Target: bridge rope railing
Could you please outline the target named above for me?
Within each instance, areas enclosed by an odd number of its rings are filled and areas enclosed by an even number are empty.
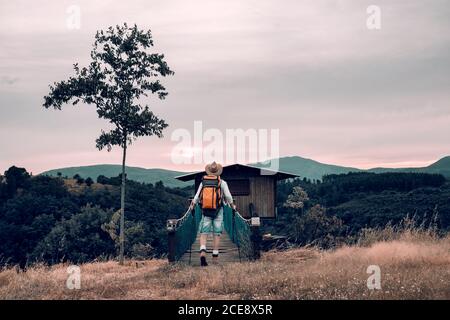
[[[235,211],[227,205],[224,205],[224,210],[223,214],[224,220],[224,227],[233,243],[237,246],[240,260],[254,260],[260,258],[260,245],[259,218],[256,217],[248,219],[244,218],[239,212]],[[188,250],[192,255],[192,244],[196,241],[197,233],[202,216],[200,205],[196,205],[193,211],[188,210],[180,219],[171,219],[167,220],[168,241],[168,258],[169,262],[174,262],[179,260]]]
[[[182,217],[178,219],[170,219],[167,221],[168,241],[168,261],[173,262],[178,261],[182,257],[185,252],[191,249],[192,245],[195,241],[197,236],[197,232],[201,218],[201,208],[197,205],[192,211],[188,209]]]
[[[240,260],[244,259],[249,260],[254,260],[260,258],[260,236],[259,227],[260,225],[258,217],[246,219],[237,211],[235,211],[230,207],[226,205],[224,207],[224,227],[233,243],[237,245]]]

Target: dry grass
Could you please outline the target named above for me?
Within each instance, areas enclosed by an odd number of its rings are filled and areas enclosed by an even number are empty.
[[[85,183],[79,184],[78,185],[77,180],[68,178],[70,179],[65,179],[63,180],[66,187],[69,192],[75,194],[82,194],[86,192],[86,189],[89,189],[95,192],[95,191],[99,191],[106,190],[113,192],[114,191],[119,191],[119,188],[116,186],[99,184],[94,182],[89,188]]]
[[[432,242],[439,239],[439,232],[436,223],[437,216],[434,216],[431,222],[427,226],[424,219],[420,224],[419,220],[414,217],[407,216],[397,225],[393,225],[390,223],[381,228],[363,228],[360,232],[357,238],[357,244],[361,246],[369,246],[375,243],[380,242],[399,240],[410,242]]]
[[[251,263],[237,263],[224,266],[212,266],[205,268],[195,268],[179,265],[169,265],[165,260],[129,261],[126,266],[120,266],[114,261],[85,264],[81,266],[81,290],[70,290],[66,288],[67,266],[62,264],[50,267],[38,265],[23,273],[18,273],[13,269],[6,269],[0,272],[0,299],[7,299],[450,299],[450,237],[438,239],[434,237],[412,237],[406,233],[395,240],[377,242],[367,247],[349,246],[330,251],[322,251],[312,248],[302,248],[279,252],[265,253],[260,261]],[[366,270],[369,265],[380,265],[382,290],[369,290],[366,284],[368,276]]]

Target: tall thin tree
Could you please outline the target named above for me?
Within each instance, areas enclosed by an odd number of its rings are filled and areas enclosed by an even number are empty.
[[[156,94],[159,99],[164,99],[168,93],[165,88],[160,82],[159,78],[175,74],[164,60],[164,54],[149,53],[148,49],[154,45],[150,30],[146,31],[140,30],[135,24],[132,28],[124,24],[116,27],[110,27],[105,31],[101,30],[96,33],[93,48],[90,55],[91,61],[87,67],[79,68],[78,63],[74,65],[75,75],[67,80],[56,83],[50,87],[50,93],[44,97],[44,107],[61,110],[63,104],[70,103],[76,106],[79,102],[96,106],[98,117],[108,120],[112,127],[108,132],[102,130],[96,141],[96,147],[100,150],[106,148],[109,152],[115,145],[121,147],[123,152],[122,159],[121,209],[120,232],[120,247],[119,258],[120,264],[124,264],[124,241],[126,166],[127,146],[140,136],[153,136],[162,137],[162,132],[167,126],[166,122],[154,115],[147,105],[141,105],[138,101],[141,96],[147,96],[147,93]]]

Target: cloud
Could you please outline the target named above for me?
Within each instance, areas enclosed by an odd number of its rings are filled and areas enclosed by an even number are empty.
[[[71,145],[82,155],[91,152],[89,159],[94,162],[96,153],[92,142],[106,122],[96,119],[92,107],[67,108],[62,112],[44,111],[41,106],[49,84],[66,78],[73,73],[72,63],[87,64],[95,30],[127,21],[152,30],[155,42],[155,51],[163,52],[176,76],[164,81],[170,93],[166,101],[145,100],[157,114],[166,119],[170,125],[166,137],[176,128],[191,128],[194,120],[203,120],[208,127],[227,128],[280,128],[282,154],[297,154],[320,160],[352,165],[434,160],[450,152],[444,137],[450,136],[449,102],[450,72],[450,7],[447,0],[422,0],[376,1],[382,12],[381,30],[371,31],[366,28],[367,6],[375,3],[367,0],[344,1],[330,0],[243,1],[239,0],[217,1],[201,0],[193,2],[179,0],[161,1],[93,1],[81,0],[75,2],[81,7],[81,30],[70,30],[66,27],[67,9],[74,1],[0,2],[0,75],[0,127],[11,134],[30,127],[35,133],[27,138],[33,154],[45,159],[45,152],[54,148],[61,154],[72,154]],[[134,165],[169,167],[167,155],[172,143],[167,137],[150,148],[146,139],[135,152]],[[9,160],[24,156],[20,146],[0,140],[0,149],[7,153]],[[217,110],[221,117],[205,112],[206,108]],[[51,164],[65,166],[63,156]],[[98,155],[98,161],[105,161],[104,155]],[[45,166],[46,160],[41,160],[39,166]]]
[[[18,81],[19,81],[19,78],[15,77],[6,76],[2,76],[1,78],[0,76],[0,84],[12,85]]]

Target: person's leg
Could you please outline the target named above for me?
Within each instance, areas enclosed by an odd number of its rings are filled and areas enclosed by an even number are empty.
[[[220,241],[221,237],[220,234],[214,234],[213,245],[213,250],[212,257],[213,263],[217,263],[218,262],[219,252]]]
[[[204,216],[202,216],[202,218],[200,222],[200,265],[202,266],[206,266],[208,265],[206,259],[205,254],[206,256],[206,245],[208,233],[210,233],[212,228],[212,219],[208,217]]]
[[[217,262],[219,254],[219,251],[221,236],[223,228],[223,208],[221,208],[216,218],[214,219],[213,224],[214,233],[213,244],[213,262]]]
[[[205,256],[206,252],[206,251],[207,234],[203,233],[201,234],[200,235],[200,256]]]
[[[213,249],[213,250],[218,252],[219,250],[221,235],[222,234],[214,234]]]

